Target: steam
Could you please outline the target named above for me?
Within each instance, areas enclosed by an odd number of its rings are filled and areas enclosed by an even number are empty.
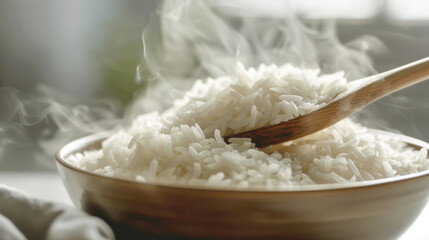
[[[6,109],[8,119],[0,119],[0,155],[5,152],[6,147],[16,143],[29,144],[31,139],[37,142],[40,150],[52,155],[63,143],[83,135],[104,131],[113,131],[124,126],[136,116],[146,112],[163,110],[170,106],[197,79],[235,74],[238,60],[248,67],[256,67],[261,64],[278,64],[292,63],[297,66],[309,68],[320,68],[324,74],[344,70],[346,78],[355,79],[375,74],[370,55],[382,53],[386,48],[376,37],[365,36],[347,43],[342,43],[337,36],[335,20],[307,20],[292,8],[289,1],[275,0],[264,2],[257,1],[195,0],[167,0],[160,3],[159,8],[142,34],[143,48],[143,58],[136,71],[136,81],[146,82],[146,88],[136,92],[134,101],[122,114],[121,109],[114,101],[106,99],[93,101],[85,105],[76,104],[76,99],[45,87],[40,88],[37,96],[21,96],[19,92],[9,89],[0,89],[1,102],[7,102]],[[54,127],[46,127],[31,137],[26,133],[25,129],[48,122],[53,123]]]
[[[360,111],[359,115],[356,116],[359,122],[366,126],[392,132],[400,133],[400,131],[392,127],[392,125],[398,125],[402,126],[402,131],[407,132],[405,133],[423,140],[427,139],[427,138],[418,127],[426,125],[426,120],[425,116],[429,109],[427,99],[416,99],[396,93],[388,96],[378,102],[377,105],[371,105]]]
[[[20,148],[23,148],[37,144],[38,153],[42,155],[47,154],[51,157],[58,150],[60,146],[74,139],[88,134],[114,130],[121,126],[122,119],[118,117],[120,109],[119,105],[112,100],[102,99],[89,103],[86,105],[76,104],[77,100],[72,97],[58,92],[45,86],[40,86],[37,95],[29,96],[30,95],[23,96],[19,91],[9,88],[0,88],[0,98],[2,117],[0,120],[0,157],[8,151],[15,151]]]
[[[253,67],[263,64],[283,64],[289,62],[302,67],[319,67],[325,72],[345,71],[346,75],[349,79],[355,79],[377,73],[368,54],[378,53],[374,50],[386,50],[381,41],[374,37],[365,36],[344,44],[338,39],[335,22],[331,20],[305,20],[291,9],[288,1],[270,1],[263,3],[256,1],[244,5],[242,1],[235,2],[227,1],[164,1],[158,12],[158,18],[154,18],[143,34],[144,57],[138,69],[140,80],[148,71],[155,77],[151,80],[169,81],[171,85],[177,79],[192,79],[234,74],[237,60],[241,62],[248,67]],[[266,6],[272,3],[277,9],[267,9],[265,13],[254,10],[259,6]],[[284,14],[280,16],[277,8],[285,9]],[[270,10],[276,12],[274,17],[270,17]]]

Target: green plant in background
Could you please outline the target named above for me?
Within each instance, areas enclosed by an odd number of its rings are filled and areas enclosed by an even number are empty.
[[[133,94],[140,89],[144,88],[146,85],[146,81],[136,82],[135,80],[136,68],[140,61],[141,57],[142,46],[141,37],[142,27],[137,24],[131,24],[127,21],[118,21],[118,20],[111,23],[104,40],[104,44],[100,47],[97,46],[97,52],[101,52],[96,57],[100,64],[100,68],[102,83],[100,90],[100,95],[108,95],[114,97],[124,104],[127,104],[131,102],[133,98]]]

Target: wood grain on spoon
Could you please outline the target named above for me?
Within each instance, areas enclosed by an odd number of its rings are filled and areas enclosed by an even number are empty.
[[[291,120],[274,125],[264,127],[232,135],[224,137],[226,142],[231,138],[251,138],[257,147],[263,147],[284,142],[306,136],[332,125],[341,120],[351,115],[367,105],[387,95],[429,78],[429,57],[420,60],[389,71],[366,78],[353,81],[348,84],[348,89],[340,94],[332,101],[325,106],[319,109]]]

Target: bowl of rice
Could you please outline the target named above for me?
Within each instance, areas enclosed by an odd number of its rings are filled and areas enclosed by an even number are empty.
[[[250,139],[234,138],[225,143],[223,136],[289,120],[324,106],[348,86],[342,73],[322,74],[316,69],[301,69],[290,65],[278,66],[272,65],[246,69],[239,63],[236,76],[197,81],[191,89],[169,109],[161,113],[149,113],[137,117],[130,127],[108,135],[98,134],[79,139],[63,147],[57,154],[57,165],[69,195],[77,207],[102,218],[111,225],[119,239],[193,239],[197,238],[226,239],[390,239],[400,236],[412,223],[426,204],[429,196],[429,162],[427,154],[429,144],[400,134],[369,129],[348,118],[330,127],[300,139],[262,149],[257,149]]]

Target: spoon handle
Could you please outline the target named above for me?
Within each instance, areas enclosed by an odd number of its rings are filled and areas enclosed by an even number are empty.
[[[284,142],[302,137],[318,131],[331,125],[349,116],[369,104],[389,94],[427,79],[429,78],[429,57],[392,70],[363,79],[350,82],[348,88],[345,92],[341,93],[331,102],[324,107],[309,113],[285,122],[248,131],[224,137],[226,142],[231,138],[251,138],[257,147],[263,147]]]
[[[380,77],[380,81],[375,81],[362,88],[366,90],[370,90],[374,91],[373,96],[369,99],[368,103],[363,105],[364,106],[378,99],[402,89],[427,79],[429,78],[429,57],[422,59],[400,67],[394,69],[377,75],[375,75]]]

